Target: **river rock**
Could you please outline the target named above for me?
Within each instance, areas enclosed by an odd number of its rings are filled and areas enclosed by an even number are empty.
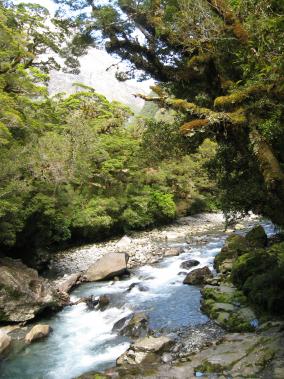
[[[210,270],[206,265],[205,267],[197,269],[194,270],[187,274],[187,275],[183,282],[184,284],[195,285],[200,285],[205,283],[208,278],[212,278],[213,276]]]
[[[56,286],[57,289],[62,292],[69,293],[72,288],[79,282],[80,282],[81,273],[75,273],[73,274],[64,276],[64,277],[57,281]]]
[[[138,291],[145,292],[149,290],[149,288],[141,283],[137,282],[139,283],[132,283],[127,290],[127,292],[129,292],[133,290],[131,289],[137,288],[140,290]]]
[[[106,295],[101,295],[99,298],[98,302],[99,308],[100,309],[104,309],[109,305],[110,301],[110,297]]]
[[[128,255],[124,253],[110,253],[106,254],[92,265],[89,268],[84,274],[85,280],[90,282],[110,279],[116,276],[123,275],[127,270]]]
[[[148,322],[148,318],[146,314],[143,312],[138,312],[140,313],[133,314],[122,319],[115,323],[113,327],[113,330],[119,331],[119,334],[122,335],[131,337],[136,338],[141,338],[146,336],[149,332]]]
[[[122,253],[127,252],[131,246],[132,242],[132,239],[127,236],[123,236],[116,244],[116,251]]]
[[[25,337],[25,341],[26,343],[30,343],[48,336],[51,331],[52,330],[50,326],[46,324],[40,324],[36,325],[29,331]]]
[[[173,342],[170,338],[166,337],[167,336],[155,337],[150,336],[138,340],[133,344],[130,347],[127,351],[118,358],[116,362],[118,366],[123,365],[134,365],[144,363],[150,363],[154,362],[159,359],[159,355],[167,350],[172,346]]]
[[[64,302],[57,291],[51,287],[47,280],[40,278],[36,270],[29,268],[20,261],[8,258],[0,258],[0,321],[5,322],[24,322],[32,319],[40,312],[45,309],[57,309],[62,306]]]
[[[185,261],[181,263],[180,267],[184,269],[191,269],[191,268],[200,264],[200,262],[196,260],[192,259]]]
[[[2,354],[6,352],[9,347],[10,347],[11,343],[12,340],[10,336],[9,336],[5,333],[1,332],[0,335],[0,359],[2,355]]]
[[[172,247],[174,248],[169,248],[165,250],[164,255],[166,257],[177,256],[181,254],[182,252],[183,254],[183,248],[181,247]]]

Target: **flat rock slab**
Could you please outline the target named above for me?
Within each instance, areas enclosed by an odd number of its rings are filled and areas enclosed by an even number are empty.
[[[128,255],[124,253],[109,253],[106,254],[92,265],[89,268],[84,274],[85,280],[90,282],[103,280],[110,279],[117,276],[124,274],[127,270]]]

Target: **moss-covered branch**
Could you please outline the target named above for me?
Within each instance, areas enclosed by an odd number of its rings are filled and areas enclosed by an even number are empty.
[[[275,191],[280,198],[284,199],[284,174],[279,162],[272,148],[268,143],[261,135],[255,127],[250,133],[249,136],[253,147],[253,151],[259,163],[259,166],[267,187],[271,191]]]
[[[206,127],[220,125],[224,125],[244,126],[247,122],[246,117],[242,109],[235,112],[217,112],[212,110],[208,108],[200,107],[194,103],[189,102],[185,100],[172,98],[160,92],[159,96],[146,96],[142,94],[137,94],[133,96],[142,98],[146,101],[150,101],[155,102],[160,105],[168,107],[190,115],[198,119],[188,122],[181,126],[181,132],[185,135],[192,134],[195,130],[200,129]]]
[[[242,24],[239,19],[234,13],[228,6],[224,0],[207,0],[210,5],[215,12],[216,13],[223,19],[226,26],[231,29],[235,37],[243,44],[247,44],[249,36],[248,33]]]
[[[270,86],[261,84],[257,85],[254,85],[249,87],[242,90],[237,91],[231,94],[230,95],[217,97],[214,102],[214,105],[216,108],[227,109],[231,108],[243,103],[248,99],[255,97],[260,96],[266,93],[269,93],[271,90]]]

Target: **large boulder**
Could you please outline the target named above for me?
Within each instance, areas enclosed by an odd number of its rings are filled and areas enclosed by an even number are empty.
[[[45,309],[57,309],[62,306],[64,302],[57,290],[52,288],[48,281],[38,276],[38,274],[36,270],[29,268],[19,260],[15,260],[8,258],[0,258],[0,322],[24,322],[32,319],[40,312]]]
[[[118,358],[116,362],[118,366],[125,365],[134,365],[144,363],[150,363],[154,362],[159,359],[159,357],[163,352],[168,350],[172,346],[173,342],[169,337],[164,336],[158,337],[154,337],[150,336],[138,340],[133,344],[130,347],[127,351]]]
[[[11,337],[6,334],[7,333],[0,332],[0,359],[3,353],[5,353],[10,346],[12,341]]]
[[[25,342],[28,343],[35,342],[33,341],[38,340],[47,337],[51,331],[52,330],[50,326],[46,324],[40,324],[36,325],[29,331],[25,337]]]
[[[127,272],[128,255],[124,253],[107,253],[101,258],[92,265],[89,268],[84,274],[85,280],[90,282],[110,279],[116,276],[122,275]]]
[[[187,274],[187,275],[183,282],[184,284],[195,285],[201,285],[205,283],[207,279],[212,278],[213,276],[210,270],[206,265],[205,267],[197,269],[194,270]]]

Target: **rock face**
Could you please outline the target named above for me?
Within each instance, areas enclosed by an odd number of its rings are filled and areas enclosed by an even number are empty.
[[[11,337],[6,334],[1,332],[0,335],[0,359],[3,353],[5,353],[10,346],[11,344]]]
[[[86,280],[90,282],[103,280],[110,279],[116,276],[123,275],[127,270],[128,255],[124,253],[108,253],[96,262],[86,271],[84,275]]]
[[[189,259],[191,260],[188,260],[184,262],[181,263],[180,267],[184,269],[188,269],[187,270],[191,268],[200,264],[200,262],[196,260],[192,259]]]
[[[195,285],[200,285],[205,283],[207,279],[212,278],[213,276],[210,270],[206,265],[205,267],[198,269],[196,269],[187,274],[187,275],[183,282],[184,284]]]
[[[48,336],[52,329],[51,329],[49,325],[43,324],[39,324],[35,326],[34,326],[25,337],[25,341],[26,343],[30,343],[36,340],[38,340]]]
[[[171,339],[165,336],[158,337],[154,337],[150,336],[151,337],[146,337],[138,340],[133,344],[132,344],[128,350],[117,359],[117,366],[124,365],[134,365],[144,363],[150,363],[154,362],[159,359],[159,355],[165,351],[170,348],[173,343]]]
[[[38,313],[47,308],[52,309],[57,309],[64,304],[56,290],[53,289],[46,280],[38,276],[38,273],[33,269],[29,268],[19,260],[15,260],[8,258],[0,258],[0,321],[5,322],[21,322],[33,319]]]
[[[133,314],[122,319],[115,323],[113,329],[114,331],[118,331],[120,335],[128,336],[134,338],[141,338],[146,336],[149,332],[148,322],[148,318],[146,314],[143,312],[138,312],[140,313]]]

